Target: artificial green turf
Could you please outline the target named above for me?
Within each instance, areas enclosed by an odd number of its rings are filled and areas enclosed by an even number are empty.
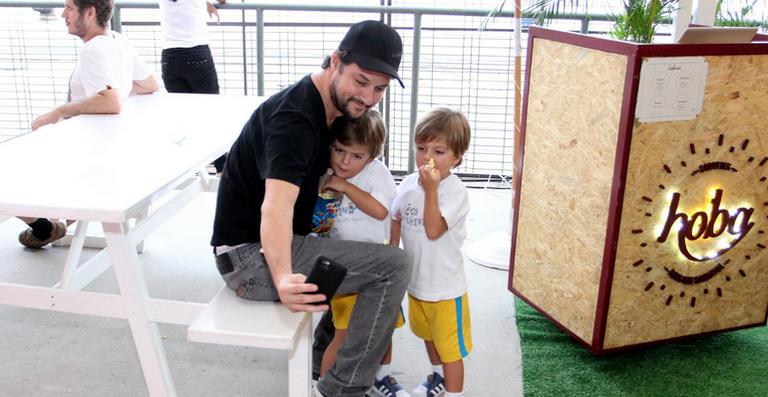
[[[589,396],[744,396],[768,397],[768,328],[762,327],[737,331],[686,341],[612,354],[606,357],[596,357],[520,299],[516,299],[517,324],[521,339],[523,358],[523,383],[526,396],[554,396],[558,397]]]

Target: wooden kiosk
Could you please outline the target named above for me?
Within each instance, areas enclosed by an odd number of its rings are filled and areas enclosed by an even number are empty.
[[[517,146],[523,165],[516,170],[509,289],[597,354],[693,336],[764,325],[768,314],[768,89],[768,38],[764,34],[745,44],[636,44],[531,26],[529,35],[521,141]]]

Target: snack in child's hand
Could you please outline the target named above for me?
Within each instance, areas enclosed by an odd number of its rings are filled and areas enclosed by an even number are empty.
[[[319,197],[326,200],[333,199],[340,200],[344,197],[342,193],[330,190],[326,190],[326,186],[333,175],[333,170],[329,168],[324,175],[320,177],[319,184]]]
[[[324,191],[326,185],[333,174],[333,170],[329,169],[320,179],[318,196],[316,201],[312,219],[312,232],[326,237],[330,231],[335,221],[337,211],[343,197],[343,194],[332,190]]]
[[[318,195],[312,217],[312,232],[321,235],[327,234],[333,226],[341,200],[340,198],[336,198],[332,193],[325,192]]]
[[[434,168],[435,167],[435,163],[434,158],[430,158],[427,163],[427,166],[430,171],[431,175],[434,176],[436,175],[436,172]]]

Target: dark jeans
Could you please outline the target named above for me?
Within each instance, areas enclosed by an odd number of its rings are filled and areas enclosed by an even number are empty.
[[[391,340],[396,318],[410,275],[407,257],[401,249],[387,245],[329,239],[317,237],[294,236],[292,243],[292,271],[308,275],[318,256],[325,256],[347,267],[348,272],[336,294],[358,293],[355,309],[351,317],[345,341],[337,355],[337,360],[317,386],[323,395],[329,397],[362,396],[374,382],[374,376]],[[220,264],[221,260],[216,261],[228,287],[236,291],[239,296],[253,300],[279,300],[269,269],[257,243],[247,245],[226,253],[229,270]]]
[[[219,94],[219,86],[217,74],[209,45],[200,45],[189,48],[172,48],[163,50],[161,56],[162,77],[166,90],[170,93],[186,93]],[[222,172],[226,155],[221,156],[212,163],[218,172]]]

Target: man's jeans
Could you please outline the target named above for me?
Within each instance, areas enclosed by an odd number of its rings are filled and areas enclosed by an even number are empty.
[[[348,272],[337,292],[339,294],[358,293],[357,302],[351,317],[345,342],[337,354],[337,360],[317,386],[320,392],[326,397],[349,396],[363,396],[373,383],[375,374],[391,340],[396,318],[410,275],[410,267],[405,254],[401,249],[386,245],[303,236],[293,236],[292,247],[292,268],[294,273],[308,274],[319,256],[325,256],[345,266]],[[223,275],[227,285],[243,298],[254,300],[279,300],[268,266],[260,250],[261,244],[249,244],[226,253],[233,270]]]

